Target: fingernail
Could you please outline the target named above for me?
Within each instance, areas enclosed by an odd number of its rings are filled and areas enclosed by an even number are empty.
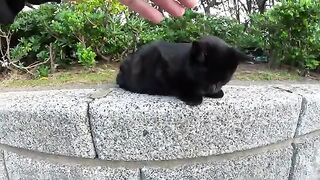
[[[153,16],[155,17],[147,18],[146,17],[147,20],[153,22],[151,23],[157,24],[161,23],[164,19],[164,17],[162,16]]]
[[[179,17],[184,15],[185,11],[185,9],[183,8],[179,9],[181,10],[176,11],[175,17],[176,16],[178,16]]]
[[[188,8],[194,8],[197,4],[197,0],[191,0],[187,1],[187,3],[185,3]]]

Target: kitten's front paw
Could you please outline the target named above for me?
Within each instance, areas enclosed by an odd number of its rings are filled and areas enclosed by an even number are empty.
[[[206,94],[206,97],[213,98],[222,98],[224,96],[224,92],[221,90],[216,93],[210,93]]]
[[[181,97],[179,98],[187,104],[187,105],[191,106],[195,106],[200,105],[203,101],[203,97],[201,96],[196,96],[194,97]]]

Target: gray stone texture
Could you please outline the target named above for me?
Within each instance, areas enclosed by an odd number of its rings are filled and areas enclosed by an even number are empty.
[[[95,155],[89,125],[89,119],[87,113],[89,100],[88,95],[94,90],[56,90],[54,91],[17,92],[0,93],[0,143],[16,147],[43,152],[48,153],[72,156],[87,157],[93,158]]]
[[[0,150],[0,180],[8,180],[6,169],[4,159],[3,152],[4,151]]]
[[[299,142],[301,143],[296,143],[296,156],[293,177],[294,180],[319,180],[320,178],[320,134],[319,132],[317,136],[304,138]]]
[[[296,94],[298,94],[304,97],[306,102],[305,103],[305,108],[303,113],[301,117],[301,122],[299,126],[297,135],[301,135],[309,133],[316,130],[320,129],[320,84],[316,85],[317,84],[307,84],[303,85],[288,85],[284,86],[284,85],[278,87],[289,90]]]
[[[139,169],[131,170],[124,168],[111,168],[99,166],[86,166],[78,164],[71,164],[67,162],[62,164],[58,163],[49,162],[44,159],[39,160],[33,159],[26,157],[13,153],[5,153],[5,157],[9,176],[9,179],[14,180],[20,179],[23,180],[86,180],[138,180],[139,174]]]
[[[182,102],[172,97],[151,96],[131,93],[116,88],[104,98],[98,99],[93,102],[90,107],[90,113],[92,117],[92,128],[99,158],[106,160],[163,160],[187,158],[214,155],[249,149],[274,143],[288,139],[293,137],[296,127],[301,107],[301,96],[270,87],[256,86],[228,86],[224,88],[225,92],[225,96],[221,99],[210,99],[206,98],[201,106],[191,107],[186,105]]]
[[[272,150],[258,154],[242,157],[231,159],[227,159],[209,162],[207,163],[200,163],[188,165],[184,165],[179,167],[173,168],[142,168],[142,176],[144,180],[205,180],[287,180],[289,176],[292,151],[292,147],[286,147],[281,149],[276,150]]]

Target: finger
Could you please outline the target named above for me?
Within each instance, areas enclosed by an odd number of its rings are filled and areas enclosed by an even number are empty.
[[[162,8],[172,15],[175,16],[182,16],[184,14],[185,10],[179,3],[173,0],[153,0],[154,4],[155,3]]]
[[[197,0],[179,0],[179,2],[183,5],[188,8],[192,8],[196,6],[197,4]]]
[[[160,12],[149,5],[148,3],[144,2],[144,0],[120,0],[120,2],[127,6],[132,10],[138,13],[139,13],[140,16],[149,20],[154,23],[160,23],[163,19],[164,18]]]

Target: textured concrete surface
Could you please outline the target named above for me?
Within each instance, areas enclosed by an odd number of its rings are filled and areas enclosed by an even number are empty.
[[[4,151],[0,150],[0,180],[8,180],[7,175],[5,164],[4,159],[3,152]]]
[[[300,142],[295,145],[296,148],[295,153],[296,153],[294,171],[293,176],[292,176],[294,180],[319,180],[320,178],[320,133],[318,133],[318,135],[311,138],[310,137],[301,139]]]
[[[125,180],[138,180],[139,173],[138,169],[134,170],[130,170],[125,168],[112,168],[97,166],[88,166],[77,164],[69,164],[66,161],[64,164],[60,164],[49,162],[45,160],[39,160],[33,159],[26,157],[13,153],[7,152],[9,153],[5,153],[5,157],[9,176],[9,179],[16,180],[16,179],[37,180],[51,179],[62,180]]]
[[[72,156],[90,157],[92,158],[95,156],[93,144],[90,131],[88,115],[87,114],[89,98],[86,97],[94,90],[77,90],[75,91],[65,90],[59,91],[48,91],[26,92],[16,92],[0,93],[0,143],[16,147],[43,152],[57,154]]]
[[[264,85],[260,86],[225,86],[225,97],[221,99],[206,99],[201,106],[191,107],[174,98],[135,94],[108,87],[100,90],[68,90],[0,93],[0,180],[7,180],[5,169],[8,170],[9,179],[76,179],[100,179],[155,180],[159,179],[196,180],[226,179],[247,180],[280,180],[284,179],[297,180],[320,180],[320,134],[319,105],[320,85]],[[1,149],[5,150],[3,158]],[[94,159],[96,150],[98,157]]]
[[[142,168],[142,175],[143,179],[148,180],[160,180],[164,179],[187,180],[229,180],[233,179],[238,180],[287,180],[290,170],[290,161],[292,154],[292,149],[290,146],[285,148],[281,149],[248,156],[234,159],[226,159],[219,161],[210,162],[202,164],[187,165],[179,167],[173,169],[153,168]]]
[[[226,153],[243,150],[278,142],[293,137],[296,127],[301,107],[301,102],[302,98],[298,95],[270,87],[258,86],[252,86],[248,87],[240,86],[225,87],[225,97],[221,99],[205,99],[202,105],[195,107],[191,107],[176,99],[171,97],[150,96],[138,94],[134,94],[118,89],[114,89],[107,97],[95,100],[90,107],[90,113],[92,117],[92,126],[98,154],[99,158],[110,160],[160,160],[175,159],[195,157]]]
[[[301,121],[298,130],[297,135],[301,135],[309,133],[316,130],[320,129],[320,84],[316,85],[309,85],[305,84],[307,85],[295,85],[277,86],[288,90],[289,90],[296,94],[299,94],[305,98],[304,101],[304,106],[301,118]]]

